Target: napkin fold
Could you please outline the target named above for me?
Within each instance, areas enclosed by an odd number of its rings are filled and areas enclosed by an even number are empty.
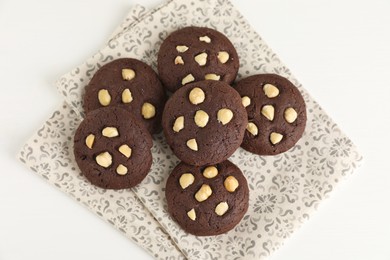
[[[37,166],[51,182],[72,196],[76,196],[79,201],[119,229],[158,258],[169,258],[176,259],[184,256],[189,259],[265,259],[274,251],[281,246],[286,239],[309,218],[312,213],[343,179],[354,171],[362,161],[362,157],[350,139],[345,135],[301,85],[287,68],[228,0],[172,0],[149,12],[142,11],[142,19],[132,20],[131,26],[123,26],[108,43],[105,47],[82,64],[59,79],[56,85],[77,120],[67,120],[66,111],[55,112],[54,116],[21,151],[21,158],[35,170]],[[191,25],[211,27],[225,34],[232,42],[236,48],[240,58],[240,67],[238,79],[258,73],[275,73],[286,77],[298,87],[304,97],[307,107],[307,124],[305,132],[300,141],[288,152],[275,156],[257,156],[240,148],[229,159],[240,167],[248,180],[250,191],[249,209],[241,222],[231,231],[225,234],[211,237],[198,237],[186,233],[169,217],[165,196],[165,182],[170,172],[179,161],[172,153],[162,134],[154,136],[153,155],[153,164],[150,172],[143,182],[131,190],[119,191],[100,190],[91,185],[81,176],[68,147],[73,137],[73,133],[83,114],[82,101],[85,86],[97,70],[103,65],[115,59],[123,57],[133,57],[144,61],[156,69],[156,58],[159,47],[168,34],[180,28]],[[154,240],[149,236],[134,238],[131,226],[136,228],[146,224],[142,221],[138,221],[134,215],[127,213],[134,208],[146,216],[152,215],[161,226],[153,225],[153,231],[148,229],[149,233],[159,230],[160,237]],[[76,188],[64,188],[63,177],[75,181]],[[52,152],[46,153],[47,149],[54,149],[63,156],[51,158]],[[96,209],[106,207],[108,201],[109,214]],[[59,135],[69,143],[58,141],[52,141]],[[122,200],[127,202],[124,212]],[[90,195],[85,191],[95,191]]]

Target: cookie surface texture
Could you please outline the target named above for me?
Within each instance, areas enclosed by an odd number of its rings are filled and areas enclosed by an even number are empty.
[[[232,229],[238,224],[245,214],[248,208],[249,198],[249,193],[247,181],[239,168],[228,160],[221,163],[207,167],[203,166],[199,167],[189,165],[182,162],[176,166],[170,175],[167,181],[165,190],[169,213],[182,228],[189,233],[200,236],[208,236],[222,234]]]
[[[305,128],[307,118],[305,102],[300,92],[290,81],[285,78],[275,74],[259,74],[243,79],[236,84],[235,88],[241,95],[243,104],[246,108],[248,115],[248,123],[243,142],[242,147],[250,152],[262,155],[275,155],[286,151],[293,147],[302,136]]]
[[[162,112],[166,99],[165,91],[157,75],[148,65],[141,61],[129,58],[121,58],[113,61],[101,67],[94,75],[85,89],[84,100],[84,109],[86,113],[102,107],[107,107],[118,106],[131,112],[139,121],[143,123],[151,134],[156,133],[161,129],[160,125]]]
[[[129,111],[116,107],[102,108],[90,112],[79,126],[75,134],[74,141],[74,153],[76,161],[83,175],[93,184],[99,187],[109,189],[123,189],[133,187],[142,181],[150,170],[152,159],[151,149],[152,145],[152,139],[145,126],[136,120]]]
[[[174,92],[182,86],[192,82],[201,81],[206,79],[222,81],[230,84],[235,80],[239,67],[239,61],[237,53],[233,45],[225,35],[215,30],[204,27],[186,27],[172,33],[165,39],[160,48],[158,55],[158,71],[161,79],[164,85],[170,92]]]
[[[240,145],[242,141],[247,123],[247,114],[243,105],[242,106],[240,95],[230,86],[223,82],[207,80],[190,84],[181,88],[173,94],[167,102],[164,109],[162,123],[164,132],[167,142],[177,157],[186,163],[198,166],[218,163],[227,159]]]

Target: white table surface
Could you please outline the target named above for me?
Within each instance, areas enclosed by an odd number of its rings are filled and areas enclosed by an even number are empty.
[[[305,225],[290,237],[284,246],[272,256],[270,260],[297,259],[335,260],[342,259],[369,260],[390,260],[390,165],[389,161],[390,125],[390,0],[355,1],[349,0],[243,1],[233,0],[233,2],[313,96],[357,145],[365,158],[365,163],[358,171],[339,186]],[[26,140],[47,119],[62,100],[52,83],[63,73],[68,71],[98,50],[132,5],[138,3],[152,8],[162,0],[115,0],[111,1],[95,0],[34,0],[0,0],[0,219],[0,260],[33,259],[152,259],[149,255],[107,224],[37,176],[15,159],[15,155]]]

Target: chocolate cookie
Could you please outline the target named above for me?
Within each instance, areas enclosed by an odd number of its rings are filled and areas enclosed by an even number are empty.
[[[152,148],[152,139],[144,125],[134,118],[130,112],[118,107],[112,107],[108,108],[101,108],[90,112],[82,122],[75,133],[74,142],[74,153],[76,161],[83,175],[93,184],[102,188],[113,189],[122,189],[134,187],[144,179],[150,169],[152,161],[151,146]]]
[[[143,123],[151,134],[158,132],[161,128],[160,125],[162,112],[166,99],[165,92],[157,75],[148,65],[141,61],[129,58],[123,58],[111,62],[101,67],[95,74],[85,89],[84,100],[84,110],[87,113],[98,108],[110,106],[118,106],[131,112],[139,121]]]
[[[162,121],[163,129],[167,141],[176,156],[186,163],[198,166],[218,163],[227,159],[240,145],[242,141],[247,123],[247,113],[242,105],[240,95],[230,86],[223,82],[206,80],[194,83],[185,86],[176,91],[167,102],[164,109]]]
[[[218,164],[206,167],[199,167],[191,166],[182,162],[176,166],[168,178],[165,191],[169,213],[182,228],[189,233],[200,236],[216,235],[224,233],[232,229],[238,224],[245,214],[248,208],[249,198],[249,193],[247,181],[238,167],[227,160]]]
[[[246,108],[248,115],[248,123],[243,142],[242,147],[250,152],[262,155],[275,155],[286,151],[293,147],[301,137],[304,131],[306,123],[306,108],[304,100],[298,89],[287,79],[278,75],[272,74],[259,74],[244,79],[238,82],[235,88],[241,95],[243,104]]]
[[[186,27],[172,33],[165,39],[160,48],[158,55],[158,69],[159,75],[164,85],[169,91],[174,92],[182,86],[191,82],[201,81],[206,79],[223,81],[229,84],[235,80],[239,67],[239,61],[237,53],[234,47],[227,37],[219,32],[209,28],[201,27]]]

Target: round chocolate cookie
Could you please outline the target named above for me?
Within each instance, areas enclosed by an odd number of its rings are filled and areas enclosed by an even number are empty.
[[[118,107],[111,107],[109,108],[101,108],[88,113],[86,117],[79,126],[75,134],[74,141],[74,153],[76,161],[83,175],[93,184],[102,188],[113,189],[122,189],[134,187],[144,179],[150,169],[152,162],[152,156],[151,152],[152,140],[144,125],[134,118],[130,112]]]
[[[84,109],[86,113],[102,107],[113,106],[118,106],[131,112],[139,121],[143,123],[151,134],[158,132],[161,128],[160,125],[162,112],[166,99],[165,91],[157,75],[148,65],[141,61],[129,58],[121,58],[113,61],[101,67],[94,75],[85,89],[84,100]]]
[[[242,141],[247,123],[247,113],[242,105],[240,95],[230,86],[223,82],[206,80],[190,84],[183,87],[176,91],[167,102],[164,109],[162,121],[163,129],[167,141],[176,156],[186,163],[198,166],[218,163],[227,159],[240,145]]]
[[[242,147],[250,152],[262,155],[275,155],[286,151],[293,147],[302,136],[306,123],[306,108],[304,100],[300,92],[290,81],[285,78],[275,74],[259,74],[243,79],[237,83],[235,88],[241,95],[243,104],[246,108],[248,115],[248,123],[243,142]]]
[[[234,47],[227,37],[215,30],[204,27],[186,27],[172,33],[165,39],[160,48],[158,55],[158,69],[159,75],[164,85],[169,91],[174,92],[182,86],[188,83],[205,80],[218,80],[230,84],[235,80],[239,67],[239,59],[236,51]]]
[[[239,168],[228,160],[221,163],[207,167],[203,166],[199,167],[191,166],[182,162],[175,167],[167,180],[165,192],[168,206],[168,211],[175,221],[187,232],[199,236],[206,236],[222,234],[232,229],[238,224],[245,214],[248,208],[249,198],[249,193],[247,181]]]

